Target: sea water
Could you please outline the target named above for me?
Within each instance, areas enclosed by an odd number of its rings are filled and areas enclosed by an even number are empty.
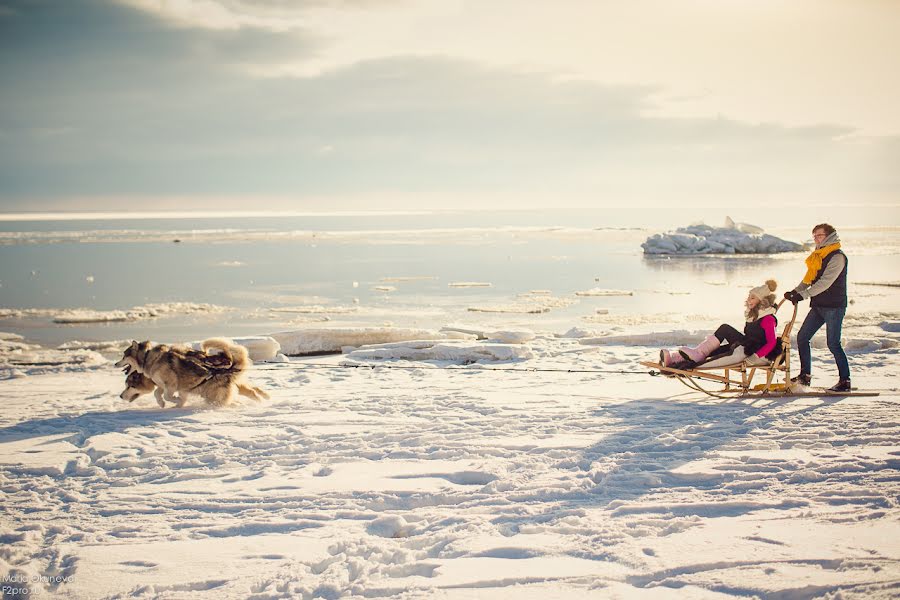
[[[484,211],[412,211],[390,213],[219,217],[135,218],[74,219],[65,214],[50,220],[0,220],[0,308],[126,310],[140,305],[179,302],[208,303],[224,308],[222,312],[167,316],[122,323],[55,324],[50,316],[12,315],[0,321],[0,329],[49,346],[70,340],[153,339],[159,341],[186,341],[215,335],[240,336],[307,327],[382,326],[433,328],[449,325],[487,329],[526,328],[562,333],[574,326],[614,333],[637,328],[670,330],[718,320],[739,320],[747,290],[771,277],[781,282],[780,292],[796,284],[805,272],[805,253],[725,257],[644,257],[640,244],[650,235],[698,222],[721,226],[728,211],[711,208],[686,210],[675,207],[664,209]],[[900,210],[894,207],[859,209],[833,207],[817,213],[804,209],[729,212],[732,219],[762,226],[767,232],[796,242],[809,242],[811,225],[828,220],[838,227],[850,260],[851,293],[857,310],[898,311],[897,287],[856,285],[860,283],[889,283],[900,278]],[[622,295],[584,296],[576,294],[596,288],[628,292]],[[528,312],[534,306],[551,306],[546,312]],[[491,284],[457,288],[461,282]]]

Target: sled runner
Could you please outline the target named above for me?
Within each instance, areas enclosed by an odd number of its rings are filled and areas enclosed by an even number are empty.
[[[822,388],[810,388],[798,385],[796,391],[792,389],[790,366],[791,332],[797,316],[798,306],[794,304],[792,317],[785,326],[781,335],[781,351],[769,365],[749,366],[743,362],[723,367],[704,368],[702,363],[692,368],[681,369],[650,361],[641,361],[640,364],[658,370],[660,374],[673,377],[689,388],[717,398],[725,398],[755,396],[775,397],[878,396],[878,392],[851,391],[847,392],[832,392]],[[753,383],[758,374],[764,377],[764,381]],[[783,382],[776,382],[776,377],[783,373]],[[708,389],[715,384],[721,385],[720,389]],[[782,300],[776,307],[777,311],[786,300]]]

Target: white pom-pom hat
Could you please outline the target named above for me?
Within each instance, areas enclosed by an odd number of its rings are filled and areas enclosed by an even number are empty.
[[[771,279],[766,281],[766,283],[760,286],[752,288],[749,293],[751,295],[756,297],[761,301],[773,294],[777,287],[777,282]]]

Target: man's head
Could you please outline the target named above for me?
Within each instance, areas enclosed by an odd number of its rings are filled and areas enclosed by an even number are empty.
[[[827,223],[822,223],[815,226],[812,230],[813,239],[817,246],[821,246],[822,242],[829,236],[835,232],[835,228],[831,225]]]

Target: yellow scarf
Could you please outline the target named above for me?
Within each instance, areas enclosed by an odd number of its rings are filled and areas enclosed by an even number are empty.
[[[839,242],[814,250],[807,258],[805,262],[808,268],[807,272],[802,281],[807,285],[811,285],[822,266],[823,259],[829,254],[834,251],[840,249],[841,245]]]

